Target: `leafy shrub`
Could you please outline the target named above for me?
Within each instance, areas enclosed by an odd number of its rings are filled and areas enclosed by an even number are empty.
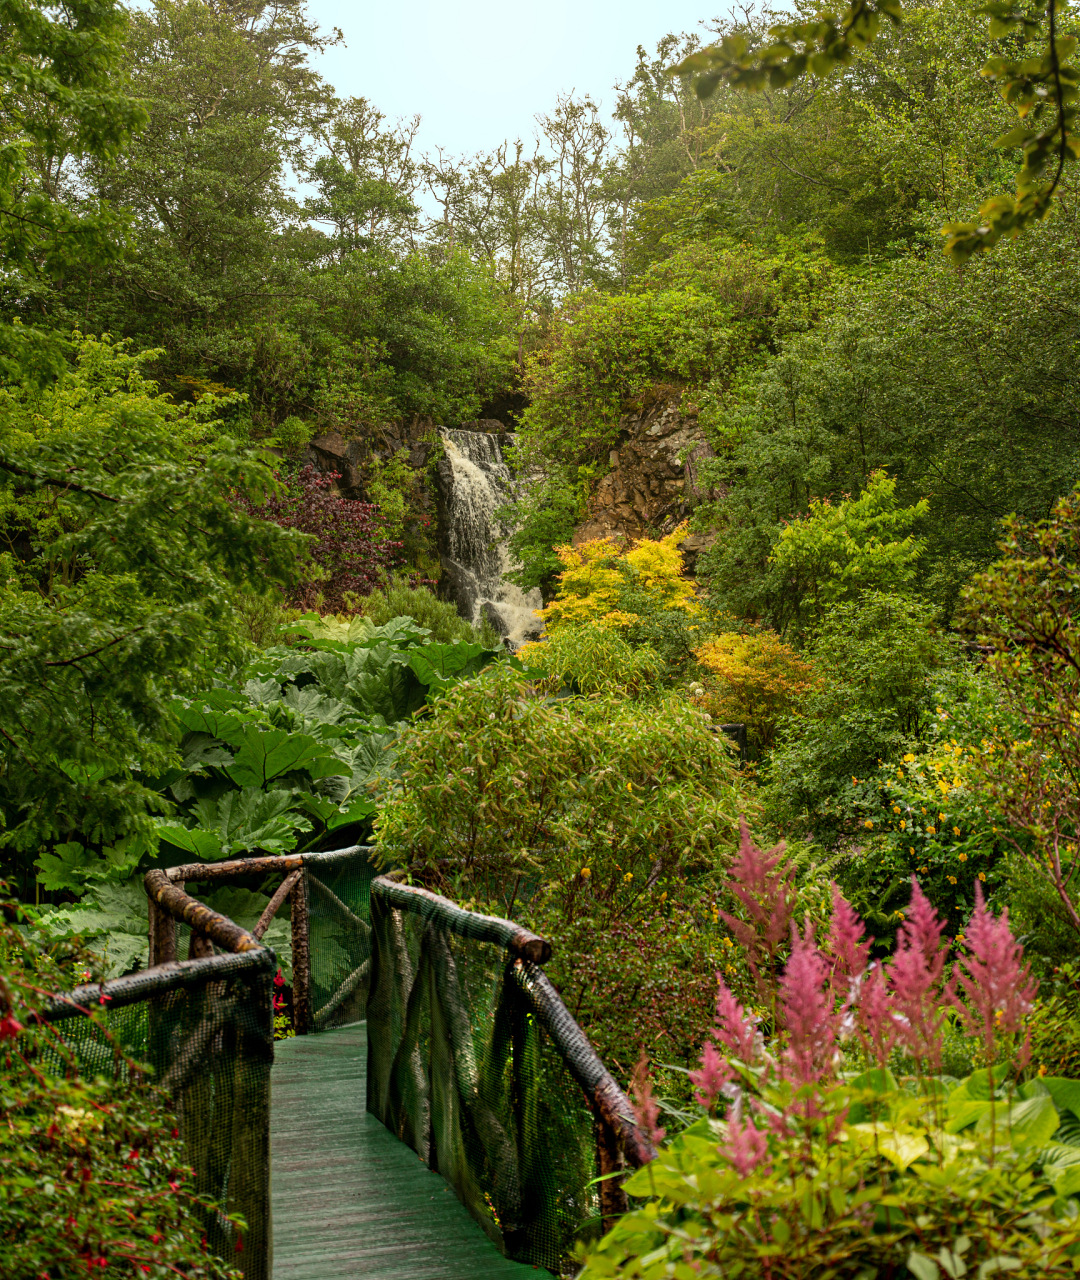
[[[917,886],[891,963],[870,965],[860,919],[837,892],[828,937],[820,949],[809,926],[793,937],[791,956],[781,975],[767,962],[791,908],[788,888],[775,860],[745,840],[731,883],[746,911],[742,935],[759,949],[755,975],[770,1016],[770,1040],[720,978],[714,1023],[693,1079],[706,1114],[625,1184],[646,1205],[624,1217],[589,1256],[583,1277],[692,1277],[709,1274],[801,1280],[824,1275],[892,1275],[924,1280],[1008,1271],[1044,1275],[1072,1275],[1080,1252],[1080,1223],[1070,1198],[1080,1185],[1080,1081],[1043,1076],[1017,1086],[1015,1068],[1024,1064],[1034,985],[1005,917],[996,920],[979,896],[961,957],[950,974],[941,923]],[[984,1066],[959,1082],[941,1075],[942,1027],[954,1009],[979,1044]],[[664,1137],[644,1070],[637,1077],[639,1120],[660,1142]],[[915,1073],[901,1083],[889,1070],[902,1054]],[[724,1120],[714,1119],[718,1103],[727,1108]]]
[[[427,716],[399,739],[399,782],[387,796],[375,828],[382,855],[413,864],[419,874],[452,888],[458,897],[498,904],[508,914],[525,886],[547,885],[570,919],[581,896],[603,904],[607,915],[624,914],[642,899],[655,895],[659,877],[692,866],[711,868],[731,842],[738,805],[732,756],[699,712],[669,695],[647,705],[608,697],[549,700],[509,667],[498,667],[445,692]]]
[[[790,596],[791,626],[798,634],[815,627],[831,606],[869,590],[903,595],[914,581],[916,564],[926,544],[913,536],[912,527],[927,513],[930,504],[925,499],[908,508],[897,507],[896,481],[879,470],[869,476],[862,494],[834,504],[827,499],[811,499],[806,514],[783,525],[770,558],[776,580],[784,583]]]
[[[817,682],[813,667],[800,657],[773,632],[764,631],[755,633],[730,633],[717,636],[696,650],[696,658],[707,675],[708,687],[696,699],[717,721],[746,724],[748,744],[755,755],[771,749],[775,742],[777,725],[782,718],[798,708],[804,698],[816,688]]]
[[[544,690],[555,691],[565,688],[576,694],[624,695],[630,697],[640,697],[654,690],[660,681],[663,665],[655,651],[648,647],[635,648],[616,631],[593,621],[580,626],[558,628],[545,639],[525,645],[517,655],[533,674],[540,674]]]
[[[820,677],[820,685],[785,724],[766,767],[767,805],[778,821],[788,824],[805,823],[822,843],[834,841],[841,832],[855,833],[849,780],[875,772],[879,761],[895,761],[914,740],[925,734],[934,715],[935,691],[942,670],[954,657],[953,641],[936,633],[932,608],[916,600],[868,591],[858,601],[841,603],[829,611],[807,655]]]
[[[695,616],[701,609],[694,598],[695,584],[684,577],[679,545],[687,534],[683,524],[662,540],[642,539],[625,553],[614,539],[592,539],[576,547],[568,545],[555,549],[564,571],[559,575],[557,599],[542,612],[546,628],[550,633],[561,627],[593,622],[623,630],[639,621],[642,615],[679,610]]]
[[[440,600],[426,585],[413,586],[403,575],[393,575],[363,600],[363,615],[378,627],[400,617],[412,618],[420,627],[427,629],[432,643],[479,642],[491,649],[502,643],[501,638],[484,618],[478,629],[461,617],[452,603]]]
[[[285,529],[309,535],[311,559],[317,571],[292,588],[287,597],[290,604],[306,609],[318,606],[334,613],[346,609],[349,596],[370,594],[387,570],[398,562],[400,543],[388,541],[381,534],[375,505],[338,497],[332,492],[337,473],[319,473],[309,464],[292,474],[281,477],[281,491],[258,504],[241,497],[236,500],[238,506],[261,519]]]
[[[1001,737],[995,752],[981,757],[982,788],[1003,817],[1009,843],[1055,891],[1059,909],[1080,935],[1080,913],[1074,900],[1080,880],[1080,768],[1080,619],[1077,610],[1077,592],[1080,585],[1080,489],[1058,500],[1048,520],[1024,525],[1014,517],[1007,520],[1002,559],[972,584],[964,596],[969,622],[994,650],[987,662],[1008,713],[1021,729]]]
[[[0,1041],[4,1086],[0,1099],[0,1241],[4,1275],[11,1280],[76,1280],[100,1270],[128,1275],[181,1275],[196,1280],[239,1280],[240,1274],[207,1251],[202,1216],[214,1212],[222,1226],[235,1232],[237,1249],[242,1245],[243,1225],[196,1194],[194,1172],[186,1166],[170,1100],[159,1089],[137,1081],[141,1075],[95,1011],[90,1011],[129,1079],[118,1083],[84,1078],[74,1057],[52,1026],[29,1028],[48,991],[74,986],[88,964],[88,955],[77,949],[48,947],[34,928],[19,930],[0,919]],[[4,903],[4,915],[19,917],[13,904]]]

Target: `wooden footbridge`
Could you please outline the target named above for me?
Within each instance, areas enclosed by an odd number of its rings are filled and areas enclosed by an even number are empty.
[[[642,1165],[655,1154],[635,1124],[631,1108],[542,971],[551,945],[510,922],[467,912],[435,894],[376,875],[365,847],[331,852],[186,866],[148,873],[151,965],[142,972],[56,997],[47,1012],[90,1069],[130,1070],[116,1048],[151,1066],[173,1100],[199,1190],[222,1206],[204,1219],[210,1246],[253,1280],[337,1280],[391,1276],[398,1280],[512,1280],[541,1273],[573,1275],[575,1248],[626,1209],[617,1172]],[[226,882],[264,886],[267,877],[281,879],[261,919],[248,931],[188,893]],[[295,1038],[273,1042],[272,992],[279,972],[288,973]],[[288,904],[290,943],[279,956],[262,941],[273,920]]]

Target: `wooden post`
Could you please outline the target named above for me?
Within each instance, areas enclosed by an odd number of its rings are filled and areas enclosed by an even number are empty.
[[[149,899],[149,967],[176,961],[176,931],[174,918],[153,900]]]
[[[295,1035],[305,1035],[311,1033],[310,955],[309,916],[305,881],[303,877],[297,880],[290,893],[293,979],[293,1022]]]
[[[599,1199],[604,1232],[611,1230],[619,1218],[628,1212],[628,1201],[619,1178],[606,1176],[623,1170],[624,1166],[616,1134],[600,1114],[595,1114],[594,1127],[599,1174],[605,1179],[599,1183]]]

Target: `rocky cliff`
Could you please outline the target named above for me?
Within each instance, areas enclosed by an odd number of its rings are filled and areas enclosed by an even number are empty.
[[[590,501],[584,519],[572,535],[574,544],[601,537],[613,537],[630,544],[644,536],[666,535],[689,515],[693,501],[709,495],[700,487],[700,462],[712,454],[694,415],[686,413],[676,398],[658,401],[620,419],[620,445],[610,453],[611,471],[600,481]],[[682,546],[690,562],[715,539],[713,535],[691,535]]]

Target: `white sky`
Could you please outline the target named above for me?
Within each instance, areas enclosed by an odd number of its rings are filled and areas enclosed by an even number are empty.
[[[422,115],[418,149],[432,151],[439,145],[452,155],[490,149],[506,138],[531,137],[536,113],[549,111],[560,92],[588,93],[603,103],[605,120],[614,104],[613,82],[630,78],[640,43],[651,51],[664,33],[696,30],[698,22],[730,7],[715,0],[547,0],[539,6],[497,0],[389,0],[348,3],[343,0],[309,0],[309,13],[323,28],[340,27],[347,45],[331,49],[314,63],[340,95],[365,96],[391,119]]]

